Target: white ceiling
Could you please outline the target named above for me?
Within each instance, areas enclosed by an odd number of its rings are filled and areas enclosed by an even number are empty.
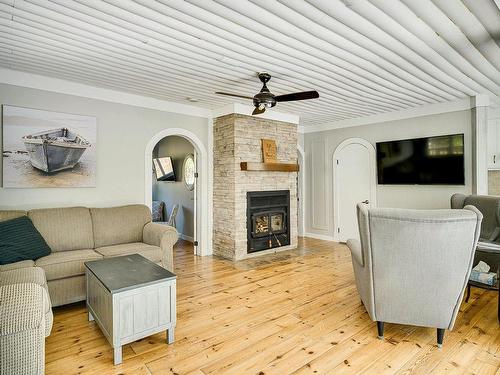
[[[274,76],[268,87],[276,94],[315,89],[321,94],[319,99],[300,102],[278,104],[278,111],[300,114],[302,125],[320,124],[417,107],[427,104],[455,100],[480,93],[495,97],[500,96],[500,12],[498,0],[290,0],[282,1],[260,0],[135,0],[53,0],[0,0],[0,66],[192,105],[186,98],[198,98],[197,106],[214,109],[235,101],[231,98],[215,95],[213,91],[227,91],[251,96],[260,90],[260,83],[254,74],[265,70]],[[245,99],[235,100],[242,103],[249,104]]]

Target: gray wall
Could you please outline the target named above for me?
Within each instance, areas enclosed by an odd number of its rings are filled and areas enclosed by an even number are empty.
[[[208,127],[208,119],[183,115],[97,100],[39,90],[0,84],[0,103],[54,111],[95,116],[97,120],[97,187],[90,188],[0,189],[0,208],[17,208],[54,207],[82,205],[91,206],[108,206],[135,203],[144,203],[145,191],[145,147],[153,136],[164,129],[173,127],[186,129],[196,134],[207,147]]]
[[[460,111],[380,123],[348,128],[305,134],[306,170],[306,233],[312,233],[329,236],[333,236],[333,200],[332,196],[333,172],[333,154],[337,146],[346,139],[355,137],[365,139],[374,145],[380,141],[392,140],[458,133],[465,133],[465,186],[425,186],[407,185],[399,186],[377,185],[377,198],[379,207],[387,207],[429,209],[449,207],[449,200],[451,195],[456,192],[470,194],[472,190],[471,114],[469,110]]]
[[[184,138],[179,136],[169,136],[164,138],[157,144],[153,153],[157,157],[163,157],[170,156],[173,162],[176,181],[153,181],[153,200],[165,201],[167,218],[174,204],[179,204],[179,210],[176,219],[177,229],[179,233],[183,235],[185,239],[192,240],[194,236],[194,191],[189,191],[186,187],[183,180],[183,163],[187,154],[194,154],[195,150],[192,144]]]

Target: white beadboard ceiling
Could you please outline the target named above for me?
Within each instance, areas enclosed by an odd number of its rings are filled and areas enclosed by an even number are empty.
[[[315,89],[320,93],[320,99],[290,103],[278,103],[277,111],[299,114],[301,125],[321,124],[417,107],[433,103],[451,101],[477,94],[486,94],[497,100],[500,95],[500,17],[499,0],[258,0],[135,0],[28,0],[0,0],[0,66],[212,109],[218,108],[233,101],[250,104],[247,100],[216,96],[213,91],[225,91],[253,96],[261,87],[255,72],[266,71],[274,75],[268,86],[276,94]],[[198,99],[198,103],[191,103],[188,98]]]

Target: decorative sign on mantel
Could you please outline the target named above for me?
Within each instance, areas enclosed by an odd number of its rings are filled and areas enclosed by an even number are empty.
[[[277,152],[276,141],[267,139],[262,139],[262,143],[263,163],[249,162],[241,162],[240,167],[242,171],[264,171],[293,172],[297,172],[299,168],[298,164],[293,164],[279,163],[277,159]]]
[[[274,140],[266,139],[262,139],[262,144],[263,162],[266,163],[277,163],[277,148],[276,143]]]

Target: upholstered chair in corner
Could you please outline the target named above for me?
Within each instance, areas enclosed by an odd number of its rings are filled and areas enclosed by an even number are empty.
[[[351,252],[357,288],[363,303],[371,319],[377,322],[379,339],[384,337],[384,323],[393,323],[437,328],[437,346],[442,346],[445,329],[452,329],[459,309],[472,266],[475,248],[479,237],[482,215],[474,206],[467,206],[459,210],[412,210],[380,208],[370,209],[364,204],[358,204],[357,210],[360,240],[349,240],[347,244]]]

